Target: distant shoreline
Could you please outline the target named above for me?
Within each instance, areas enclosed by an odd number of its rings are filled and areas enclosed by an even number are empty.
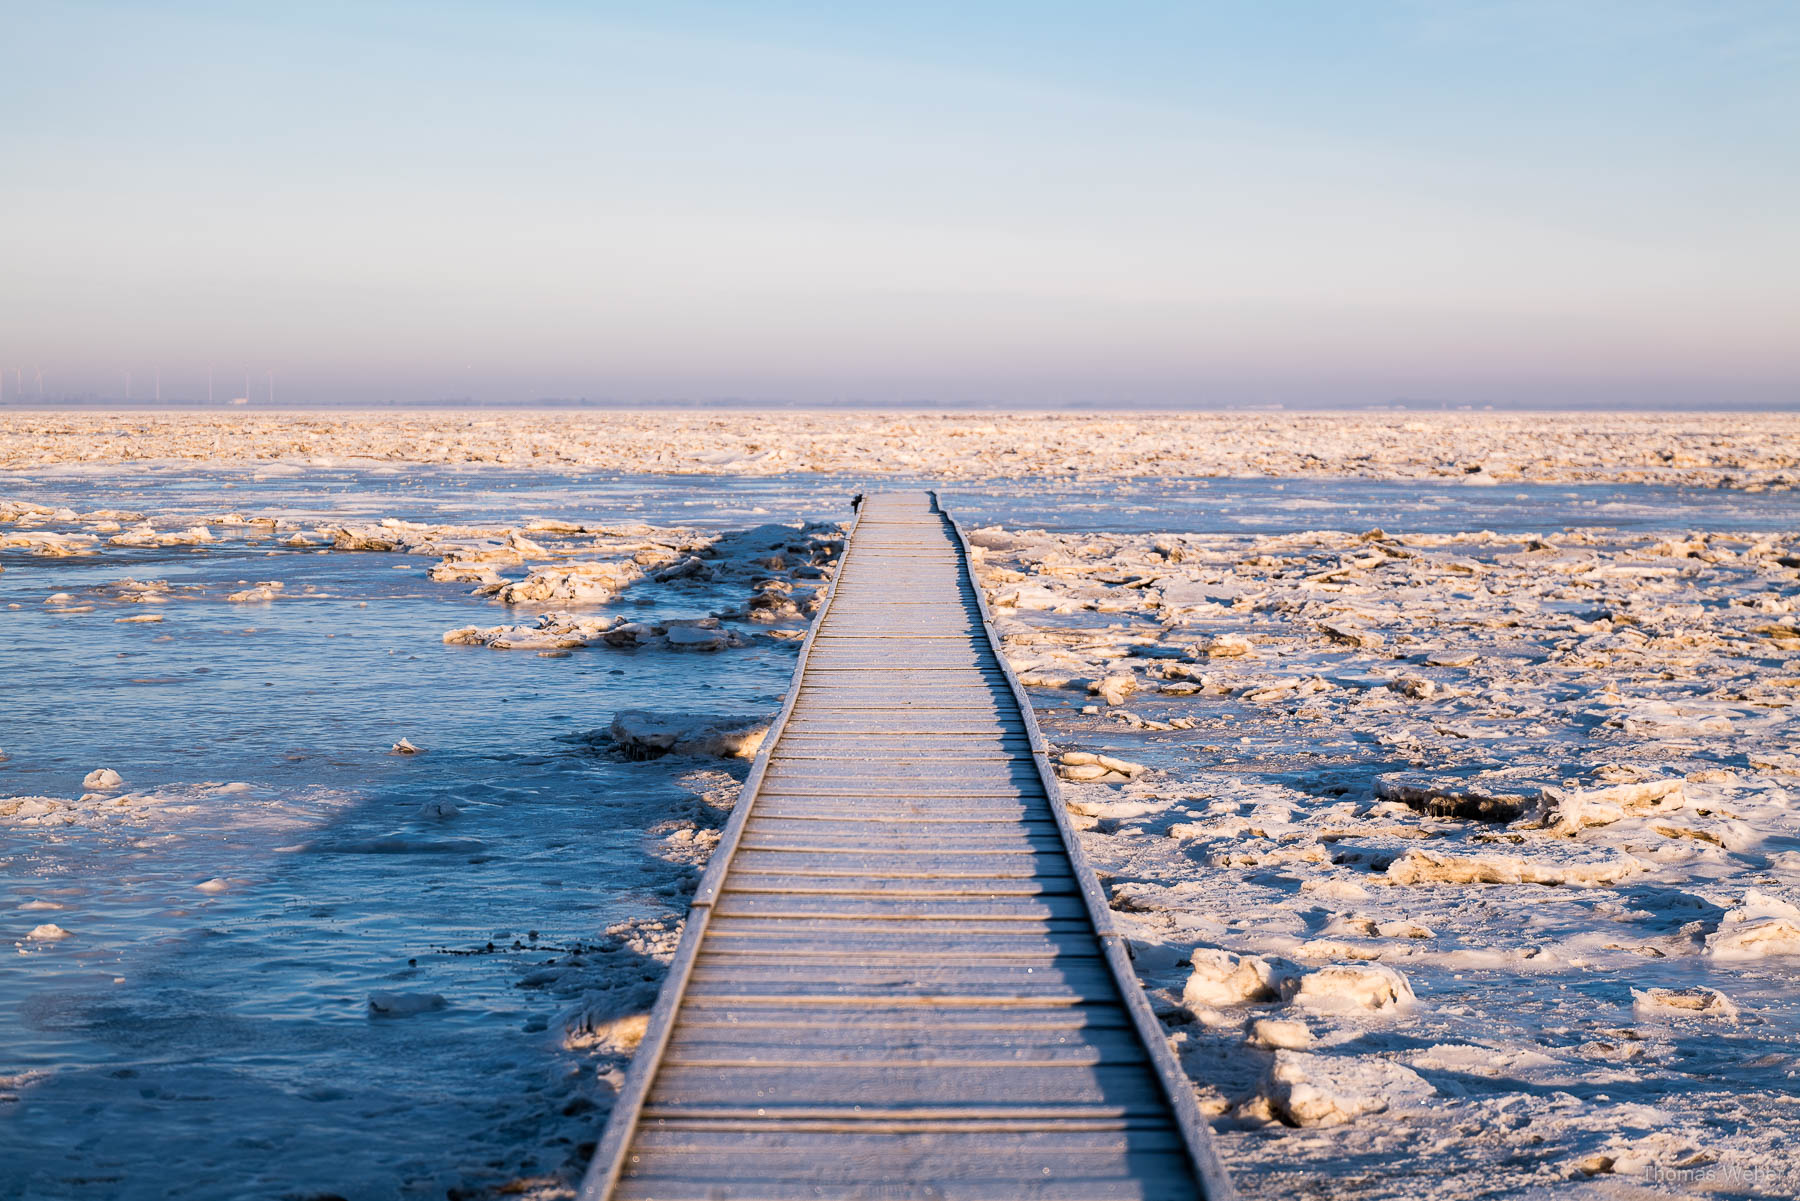
[[[1378,404],[1220,404],[1212,405],[1071,403],[1060,405],[983,404],[935,402],[713,400],[693,401],[612,401],[543,399],[509,402],[442,400],[428,401],[284,403],[275,405],[179,400],[148,402],[115,400],[0,401],[0,417],[38,413],[137,414],[200,412],[227,415],[271,415],[504,412],[704,415],[708,413],[843,413],[866,412],[894,414],[1119,417],[1188,417],[1272,414],[1373,415],[1559,415],[1596,414],[1668,417],[1686,414],[1713,416],[1800,413],[1799,397],[1781,404],[1700,406],[1669,404],[1621,405],[1597,402],[1556,405],[1454,404],[1419,401]]]

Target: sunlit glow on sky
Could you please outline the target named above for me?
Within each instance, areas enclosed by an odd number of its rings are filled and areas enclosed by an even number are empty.
[[[672,3],[10,3],[0,77],[0,354],[5,394],[122,396],[199,398],[265,394],[270,371],[282,402],[720,398],[1000,404],[1369,404],[1411,399],[1457,404],[1754,406],[1800,404],[1800,7],[1787,0],[1289,0],[1112,5],[1052,3]]]

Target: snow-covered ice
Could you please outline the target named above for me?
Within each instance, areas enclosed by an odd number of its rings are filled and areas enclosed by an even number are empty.
[[[1658,1196],[1663,1183],[1792,1196],[1793,1091],[1800,969],[1800,773],[1791,760],[1800,674],[1792,615],[1800,604],[1800,546],[1793,529],[1630,532],[1594,527],[1445,531],[1295,529],[1263,535],[1036,530],[1008,525],[979,532],[977,570],[1016,668],[1064,762],[1116,757],[1143,767],[1131,778],[1059,771],[1088,852],[1134,945],[1139,971],[1219,1129],[1223,1153],[1245,1194],[1441,1198],[1557,1195],[1602,1178]]]
[[[34,686],[0,693],[0,902],[10,954],[0,966],[0,1189],[111,1199],[173,1167],[188,1195],[566,1196],[623,1078],[698,879],[786,683],[801,632],[832,572],[850,494],[933,481],[968,522],[1009,655],[1037,702],[1086,852],[1101,873],[1138,968],[1247,1196],[1453,1197],[1791,1195],[1800,951],[1800,746],[1793,725],[1800,640],[1795,417],[1391,415],[709,417],[634,414],[408,415],[11,416],[0,425],[0,668]]]

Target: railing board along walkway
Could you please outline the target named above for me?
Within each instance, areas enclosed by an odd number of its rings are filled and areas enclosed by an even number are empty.
[[[679,950],[585,1183],[584,1199],[1000,1198],[1222,1200],[1232,1197],[1192,1095],[1135,980],[1101,892],[1075,841],[1029,704],[997,650],[984,603],[968,574],[966,543],[929,494],[883,494],[864,502],[824,605],[803,647],[794,683],[697,892]]]

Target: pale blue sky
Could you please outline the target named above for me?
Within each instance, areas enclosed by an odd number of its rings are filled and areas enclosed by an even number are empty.
[[[714,397],[1018,403],[1368,404],[1404,397],[1477,404],[1767,405],[1800,402],[1800,6],[1788,0],[1265,0],[1180,4],[420,3],[0,3],[0,365],[44,371],[49,391],[120,394],[127,369],[141,398],[160,369],[165,396],[203,396],[210,362],[221,398],[275,369],[280,401]]]

